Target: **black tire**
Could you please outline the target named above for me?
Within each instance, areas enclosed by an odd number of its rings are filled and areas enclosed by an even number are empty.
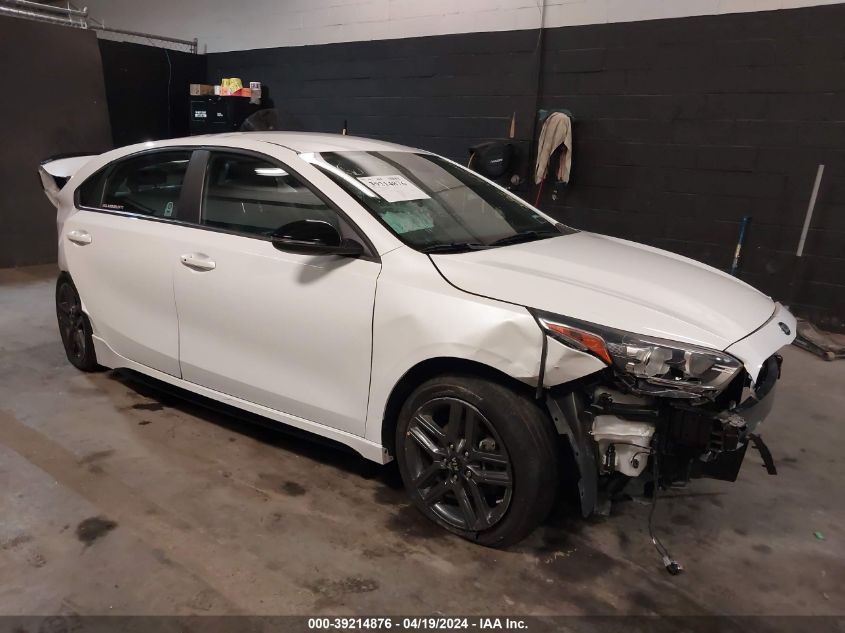
[[[103,369],[97,362],[92,336],[92,329],[87,315],[83,312],[79,295],[69,275],[64,273],[59,276],[56,286],[56,309],[58,324],[62,341],[67,357],[71,364],[82,371],[91,372]]]
[[[557,440],[551,420],[533,399],[495,382],[474,376],[456,374],[432,378],[421,385],[408,397],[399,414],[396,438],[396,456],[402,479],[414,505],[428,518],[444,528],[464,538],[489,547],[507,547],[523,539],[547,517],[555,500],[558,482]]]

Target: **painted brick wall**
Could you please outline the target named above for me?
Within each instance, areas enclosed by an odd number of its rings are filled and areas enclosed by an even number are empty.
[[[774,10],[836,3],[842,0],[391,0],[250,0],[243,2],[216,0],[86,0],[90,15],[109,26],[182,38],[199,38],[200,51],[211,52],[451,34],[540,28],[541,5],[545,5],[545,27],[609,23],[752,11]]]
[[[845,20],[845,4],[804,9],[558,28],[546,30],[540,106],[569,108],[577,118],[574,183],[553,200],[548,189],[540,206],[577,227],[654,244],[722,268],[729,267],[742,215],[753,217],[745,248],[742,278],[825,325],[841,330],[845,325],[845,45],[839,27]],[[537,94],[538,30],[484,33],[220,53],[208,56],[209,81],[228,75],[265,82],[277,107],[288,116],[290,126],[315,131],[339,131],[346,118],[352,133],[411,144],[465,161],[470,144],[506,134],[511,114],[517,112],[518,138],[531,138]],[[804,256],[799,262],[794,254],[818,163],[828,165]]]
[[[845,5],[798,10],[555,29],[547,33],[542,105],[572,109],[577,118],[574,185],[553,199],[544,195],[543,205],[562,220],[582,227],[666,248],[727,270],[743,214],[753,216],[743,255],[742,278],[824,324],[842,330],[845,316],[845,44],[838,26],[845,23]],[[802,260],[794,256],[819,162],[827,166]]]
[[[276,108],[284,115],[284,128],[311,131],[340,132],[346,119],[351,134],[392,140],[428,149],[466,162],[469,146],[482,140],[506,136],[513,112],[517,112],[519,138],[530,138],[536,96],[538,31],[514,31],[497,33],[472,34],[243,51],[208,55],[208,80],[218,82],[221,77],[234,76],[263,82]]]

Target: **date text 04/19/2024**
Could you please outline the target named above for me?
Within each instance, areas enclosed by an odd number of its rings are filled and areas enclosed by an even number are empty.
[[[482,617],[467,618],[463,617],[406,617],[402,618],[380,617],[345,617],[337,618],[317,617],[308,619],[307,625],[309,630],[370,630],[374,629],[423,630],[524,630],[528,628],[526,621],[518,618]]]

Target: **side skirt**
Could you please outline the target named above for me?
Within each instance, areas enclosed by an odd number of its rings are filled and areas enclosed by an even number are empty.
[[[224,404],[331,440],[347,446],[367,459],[382,464],[388,463],[391,459],[384,447],[361,437],[295,416],[291,415],[195,384],[134,362],[114,352],[100,337],[93,337],[98,363],[112,369],[125,368],[157,380]]]

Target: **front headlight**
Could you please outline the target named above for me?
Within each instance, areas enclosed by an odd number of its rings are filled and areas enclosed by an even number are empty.
[[[591,354],[618,370],[631,387],[644,393],[666,397],[691,398],[716,395],[723,390],[742,367],[742,363],[727,353],[678,342],[640,335],[535,310],[534,315],[545,332],[563,344]]]

